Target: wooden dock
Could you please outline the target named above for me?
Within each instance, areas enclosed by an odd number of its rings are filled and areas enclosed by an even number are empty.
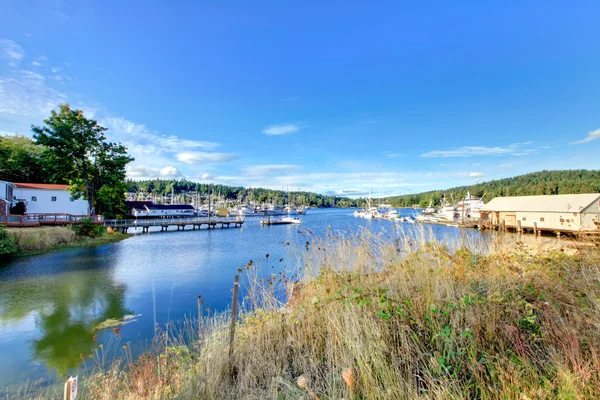
[[[177,227],[176,231],[185,230],[187,226],[190,230],[203,229],[229,228],[231,227],[238,228],[243,226],[245,220],[237,218],[218,218],[196,217],[194,218],[175,218],[153,219],[110,220],[104,222],[104,226],[120,232],[125,233],[131,228],[142,228],[143,233],[149,232],[151,227],[160,227],[161,232],[169,231],[169,227]]]

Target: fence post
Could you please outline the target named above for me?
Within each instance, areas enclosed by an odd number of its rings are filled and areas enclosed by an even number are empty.
[[[202,296],[197,296],[197,300],[198,316],[198,332],[199,340],[201,340],[201,328],[202,312],[202,308],[203,302],[201,299]]]
[[[230,362],[233,354],[233,346],[234,342],[235,328],[237,317],[238,290],[239,288],[239,275],[235,275],[234,282],[233,295],[232,312],[232,316],[230,332],[230,343],[229,354]]]

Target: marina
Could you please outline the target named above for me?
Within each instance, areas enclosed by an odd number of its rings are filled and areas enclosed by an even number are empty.
[[[367,219],[385,219],[399,222],[437,224],[455,227],[508,231],[520,233],[532,233],[536,235],[544,233],[559,235],[566,234],[578,236],[598,235],[600,231],[600,193],[530,196],[498,197],[485,204],[482,197],[477,197],[468,192],[465,198],[456,203],[451,203],[443,196],[439,207],[434,207],[432,200],[427,207],[409,216],[400,216],[394,208],[371,207],[370,196],[367,200],[367,209],[357,210],[352,214],[356,217]]]

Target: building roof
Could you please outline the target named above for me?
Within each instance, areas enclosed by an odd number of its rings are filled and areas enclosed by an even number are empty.
[[[496,197],[482,207],[482,211],[495,211],[499,212],[520,211],[545,212],[580,212],[589,206],[594,202],[600,199],[600,193],[595,193],[591,194],[575,194],[553,195],[527,196],[501,197]]]
[[[33,183],[14,183],[14,184],[17,188],[26,189],[34,189],[57,190],[67,190],[69,186],[70,185],[62,184],[55,184]]]
[[[194,206],[187,204],[151,204],[145,206],[149,209],[162,210],[176,210],[189,209],[194,210]]]
[[[125,201],[125,206],[128,208],[142,209],[147,205],[151,205],[154,203],[151,201]]]

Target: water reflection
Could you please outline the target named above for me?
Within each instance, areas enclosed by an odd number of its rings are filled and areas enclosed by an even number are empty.
[[[57,274],[38,276],[24,276],[9,283],[4,281],[0,285],[0,326],[10,326],[33,315],[36,333],[30,342],[30,355],[35,361],[42,362],[50,369],[54,369],[60,375],[66,374],[81,363],[80,355],[88,355],[98,346],[94,339],[94,328],[101,322],[110,318],[117,319],[133,312],[125,307],[125,295],[127,288],[126,284],[114,282],[111,271],[103,267],[102,259],[96,256],[93,249],[88,249],[89,257],[75,257],[77,263],[85,266],[85,273],[81,273],[78,268],[67,270]],[[2,270],[2,275],[22,274],[18,264],[7,270]]]

